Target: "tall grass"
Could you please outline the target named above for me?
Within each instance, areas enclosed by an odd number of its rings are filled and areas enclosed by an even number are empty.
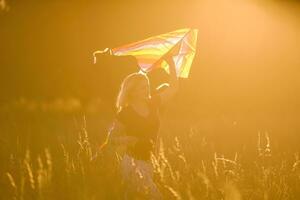
[[[221,153],[214,151],[207,142],[196,140],[192,136],[184,139],[174,137],[172,142],[159,138],[157,153],[152,153],[151,162],[154,168],[154,179],[159,189],[163,195],[164,199],[218,199],[231,200],[252,199],[263,200],[300,199],[300,162],[298,153],[291,159],[274,155],[271,150],[271,140],[267,133],[263,134],[259,133],[257,147],[257,155],[248,162],[244,162],[248,157],[242,152],[236,152],[233,157],[226,157]],[[2,152],[4,164],[1,168],[1,185],[0,189],[1,199],[123,199],[124,187],[120,173],[120,158],[115,147],[110,145],[99,152],[96,159],[92,159],[98,150],[97,144],[91,142],[84,121],[78,131],[77,139],[68,143],[50,144],[59,148],[55,151],[47,148],[38,153],[32,153],[29,146],[14,152]],[[196,154],[200,151],[206,154]]]

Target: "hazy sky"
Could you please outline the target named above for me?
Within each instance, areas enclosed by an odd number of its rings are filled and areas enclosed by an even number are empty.
[[[185,100],[201,106],[210,104],[214,106],[233,108],[241,104],[243,108],[253,106],[264,107],[271,110],[280,107],[290,110],[298,109],[300,82],[299,76],[300,56],[300,22],[299,18],[300,8],[298,1],[227,1],[223,0],[215,1],[208,0],[204,1],[109,1],[105,4],[101,1],[32,1],[8,1],[9,11],[1,11],[0,16],[1,89],[4,95],[26,95],[26,92],[13,92],[28,84],[27,89],[34,88],[51,88],[50,83],[59,87],[59,81],[75,82],[68,73],[77,74],[77,78],[84,74],[87,66],[91,65],[93,51],[107,47],[114,47],[155,35],[175,30],[181,28],[190,27],[199,29],[197,54],[192,67],[190,78],[184,84],[183,96],[194,96]],[[100,79],[98,84],[103,84]]]

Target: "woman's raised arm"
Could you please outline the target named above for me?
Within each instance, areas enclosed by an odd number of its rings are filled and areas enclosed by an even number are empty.
[[[175,65],[174,61],[171,55],[168,56],[163,59],[168,63],[169,67],[169,84],[167,88],[163,91],[160,94],[162,104],[164,104],[170,100],[176,93],[178,89],[178,79],[176,73]]]

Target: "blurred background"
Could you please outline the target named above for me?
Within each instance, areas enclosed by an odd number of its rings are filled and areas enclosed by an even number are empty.
[[[187,27],[199,29],[196,56],[188,79],[180,80],[180,89],[177,96],[165,109],[161,133],[162,137],[193,135],[214,142],[216,151],[234,152],[250,145],[255,152],[258,133],[268,133],[271,139],[273,149],[299,150],[300,110],[300,81],[299,76],[300,68],[300,3],[296,1],[257,0],[231,1],[226,0],[156,1],[112,1],[80,0],[72,1],[60,0],[44,1],[30,0],[26,1],[2,0],[0,4],[0,97],[2,148],[13,148],[11,144],[21,138],[27,146],[33,143],[32,148],[38,148],[52,140],[59,140],[62,134],[73,134],[72,130],[84,120],[95,143],[101,141],[115,113],[114,103],[122,79],[125,75],[138,70],[134,58],[122,58],[100,57],[96,65],[93,64],[92,52],[109,47],[115,47],[156,35]],[[160,70],[149,74],[154,87],[167,80],[167,75]]]

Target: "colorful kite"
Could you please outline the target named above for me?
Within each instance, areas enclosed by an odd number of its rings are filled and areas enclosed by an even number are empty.
[[[164,55],[168,54],[168,53],[172,55],[175,63],[177,75],[178,77],[187,78],[195,55],[197,36],[198,29],[181,29],[175,31],[160,35],[156,36],[140,41],[112,49],[111,53],[116,56],[124,56],[131,55],[136,57],[138,64],[142,71],[148,72],[156,68],[163,67],[168,73],[168,64],[162,59]]]

